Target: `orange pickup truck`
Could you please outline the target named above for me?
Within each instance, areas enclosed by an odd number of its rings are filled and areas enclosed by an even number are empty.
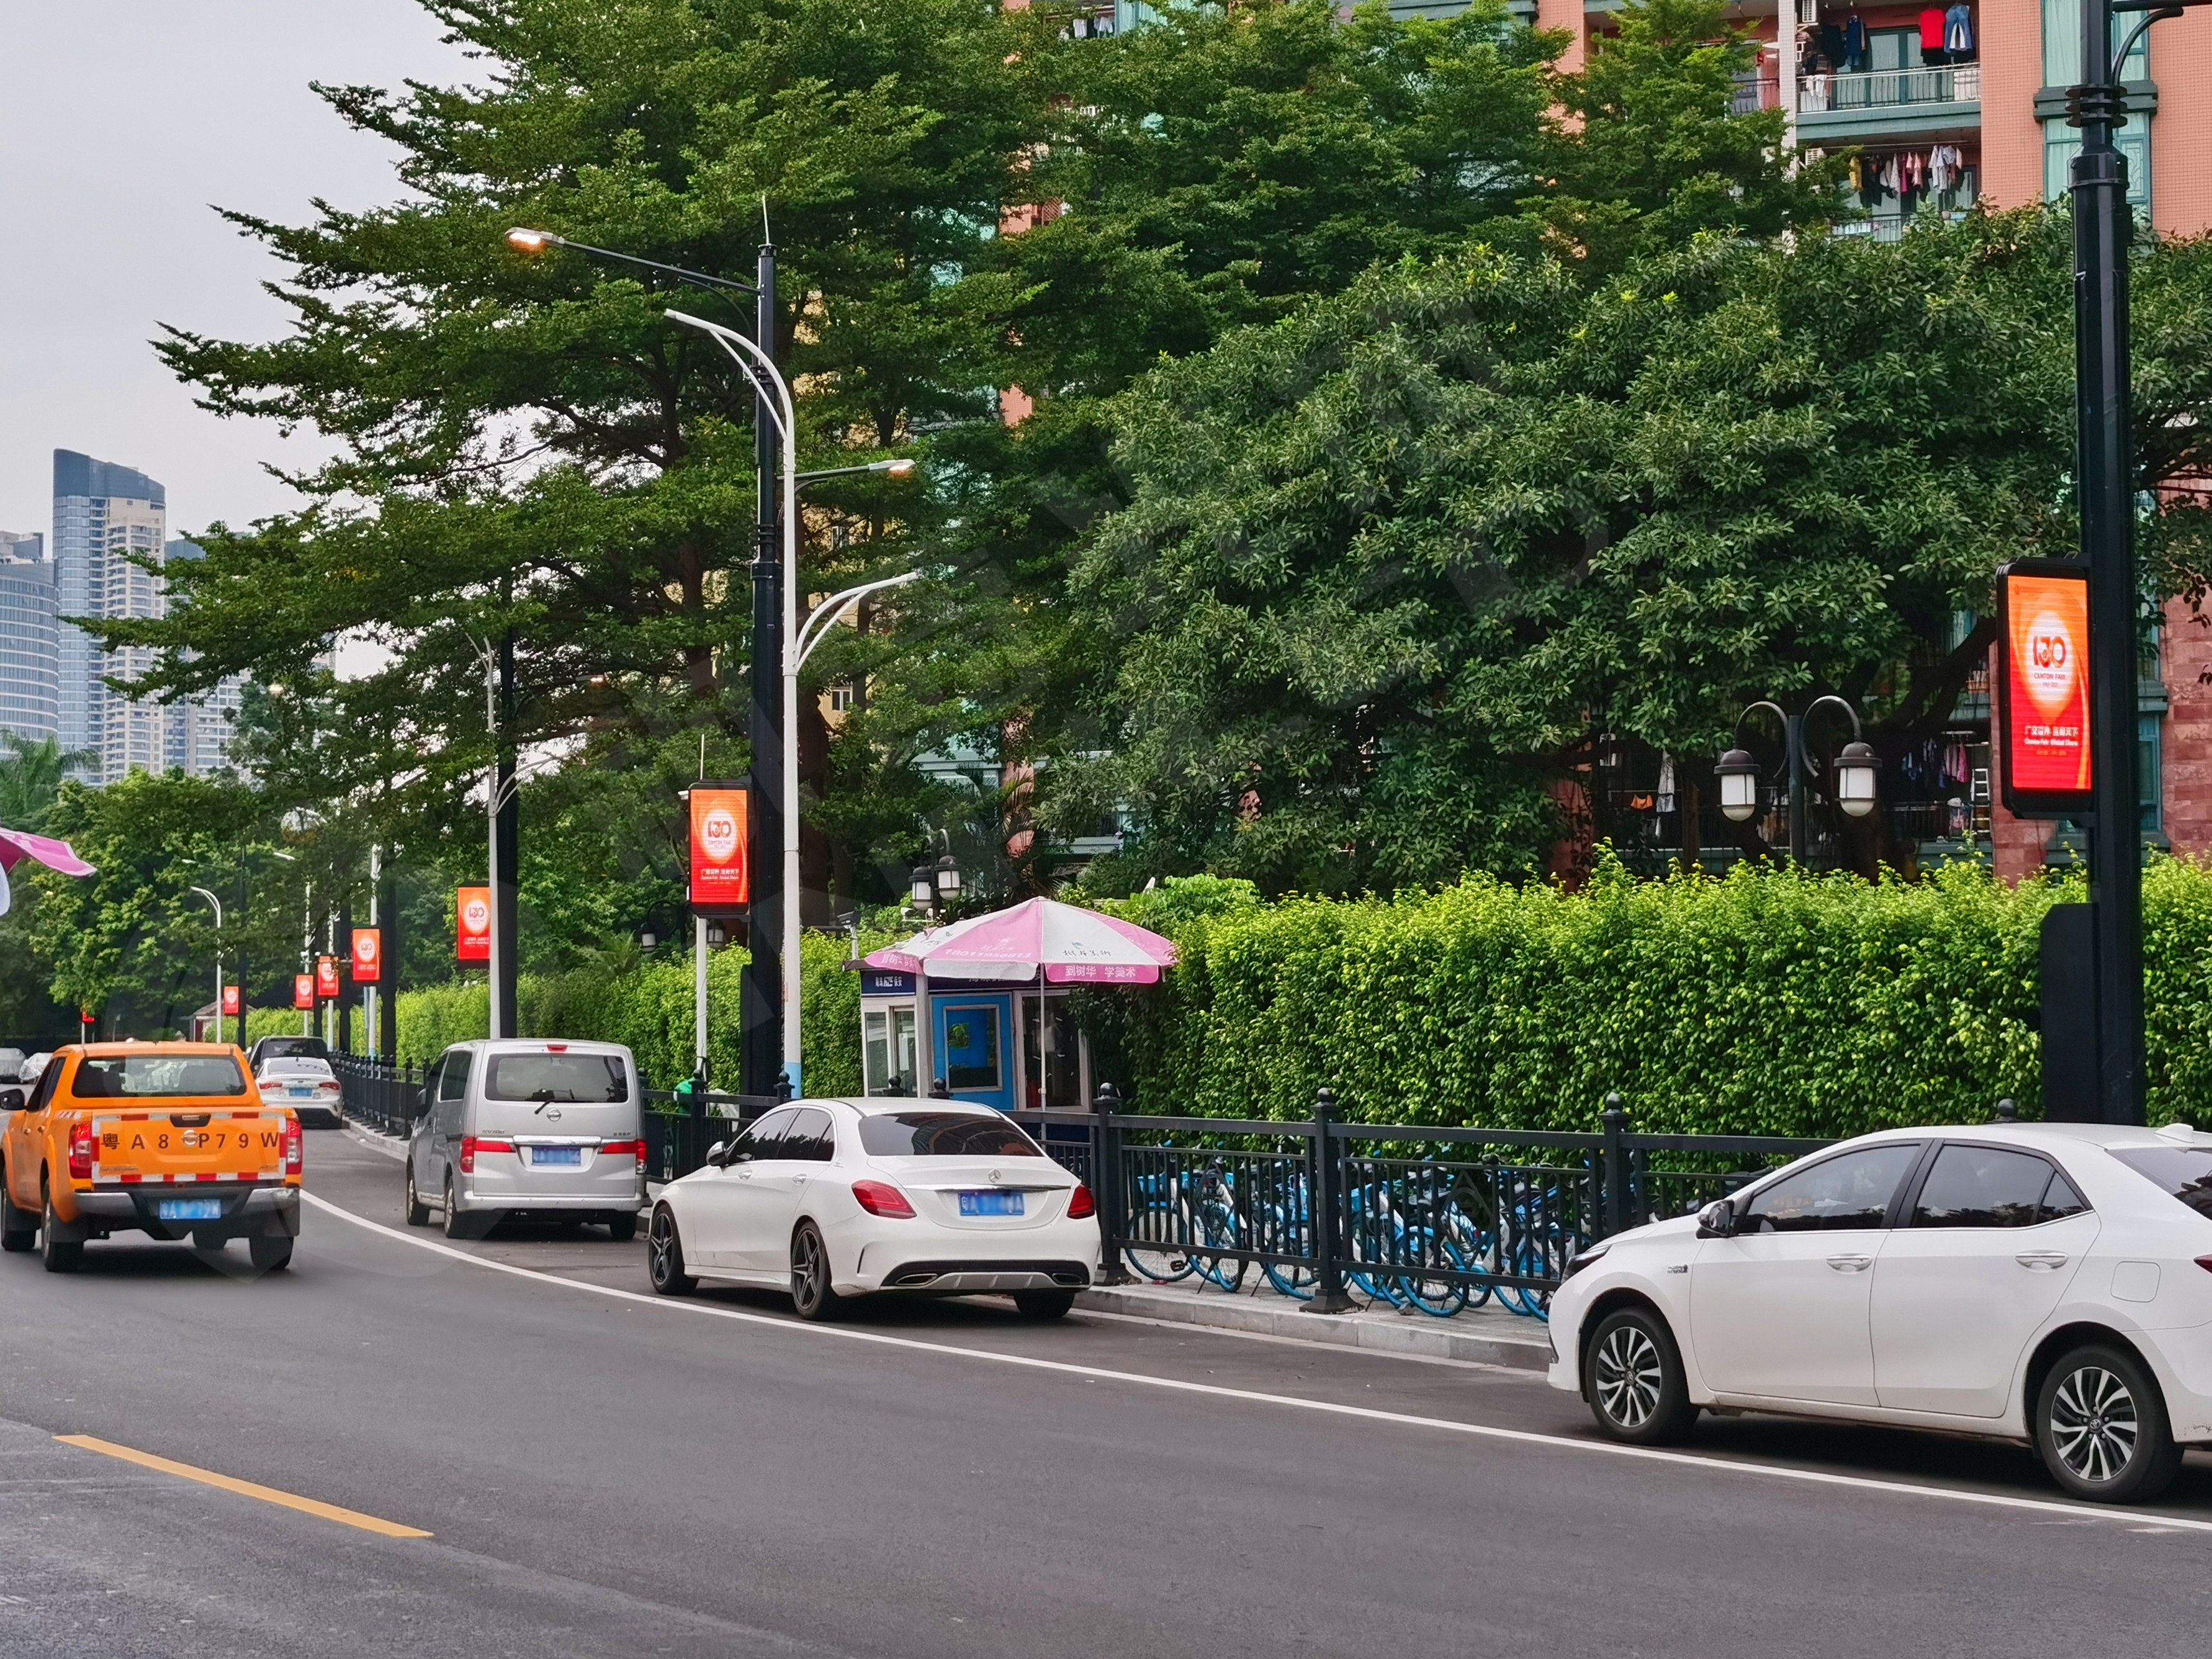
[[[287,1267],[299,1229],[303,1147],[300,1123],[289,1107],[264,1104],[238,1048],[222,1044],[132,1042],[59,1048],[0,1139],[0,1250],[27,1252],[37,1239],[48,1272],[70,1272],[80,1265],[85,1242],[128,1230],[218,1250],[231,1238],[246,1237],[254,1267],[265,1271]]]

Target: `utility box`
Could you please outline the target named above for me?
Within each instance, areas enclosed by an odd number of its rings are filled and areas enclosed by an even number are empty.
[[[2039,944],[2040,1046],[2043,1118],[2048,1121],[2101,1122],[2102,1107],[2098,1082],[2097,974],[2094,903],[2062,903],[2050,909],[2042,924]]]

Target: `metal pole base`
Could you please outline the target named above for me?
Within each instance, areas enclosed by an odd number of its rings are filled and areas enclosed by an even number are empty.
[[[1340,1291],[1317,1290],[1313,1298],[1299,1310],[1303,1314],[1340,1315],[1355,1310],[1358,1305],[1349,1296]]]

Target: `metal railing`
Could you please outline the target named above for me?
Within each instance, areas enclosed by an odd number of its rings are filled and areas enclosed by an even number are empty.
[[[671,1181],[702,1165],[708,1148],[781,1102],[780,1097],[705,1093],[694,1096],[650,1088],[643,1091],[646,1111],[641,1115],[647,1152],[644,1162],[649,1180]],[[406,1137],[421,1111],[426,1067],[391,1064],[360,1056],[332,1055],[331,1064],[340,1082],[343,1115],[381,1134]]]
[[[1333,1311],[1355,1305],[1348,1291],[1443,1317],[1495,1296],[1508,1310],[1540,1316],[1576,1252],[1627,1226],[1688,1212],[1831,1141],[1796,1138],[1637,1134],[1615,1096],[1597,1133],[1340,1122],[1329,1090],[1319,1091],[1313,1119],[1297,1121],[1182,1118],[1121,1112],[1110,1085],[1101,1089],[1097,1112],[1014,1113],[1054,1158],[1091,1185],[1098,1201],[1109,1282],[1207,1280],[1224,1289],[1241,1289],[1254,1268],[1279,1292]]]
[[[1924,104],[1979,101],[1981,93],[1979,64],[1802,76],[1799,84],[1799,111],[1807,113],[1893,107]]]

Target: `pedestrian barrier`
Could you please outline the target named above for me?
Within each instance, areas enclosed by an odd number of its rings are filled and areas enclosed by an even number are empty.
[[[1541,1319],[1572,1255],[1598,1239],[1648,1220],[1689,1212],[1787,1161],[1833,1143],[1814,1139],[1634,1133],[1618,1097],[1610,1097],[1598,1133],[1341,1122],[1330,1090],[1318,1091],[1314,1118],[1293,1121],[1184,1118],[1125,1111],[1108,1084],[1091,1112],[1016,1112],[1055,1158],[1091,1186],[1099,1205],[1110,1282],[1203,1280],[1234,1291],[1256,1270],[1277,1292],[1334,1311],[1356,1305],[1353,1295],[1443,1317],[1495,1298],[1507,1310]]]

